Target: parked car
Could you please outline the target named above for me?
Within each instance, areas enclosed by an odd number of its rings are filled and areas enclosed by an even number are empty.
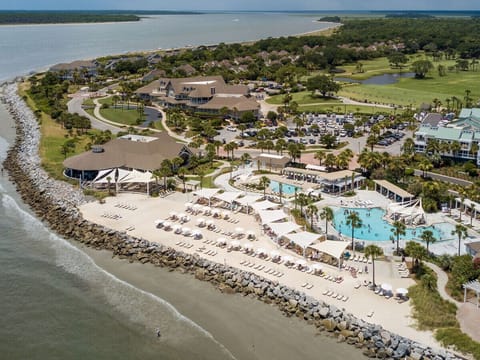
[[[311,144],[315,144],[315,139],[311,138],[309,140],[310,145]]]
[[[226,130],[229,131],[236,132],[237,130],[235,126],[231,125],[230,125],[226,127]]]

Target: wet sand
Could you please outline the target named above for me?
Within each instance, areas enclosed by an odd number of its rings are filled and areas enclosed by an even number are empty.
[[[319,334],[317,330],[300,319],[284,317],[277,308],[243,296],[222,294],[209,283],[196,280],[192,276],[157,268],[149,264],[131,263],[127,261],[112,258],[109,252],[82,248],[98,265],[115,276],[141,289],[164,299],[173,305],[180,313],[189,318],[209,332],[237,359],[276,359],[280,360],[301,359],[318,359],[320,352],[325,359],[359,359],[364,357],[360,351],[344,343],[340,343],[326,334]]]

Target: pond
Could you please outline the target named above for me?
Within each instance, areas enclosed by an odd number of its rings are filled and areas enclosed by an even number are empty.
[[[413,78],[416,73],[410,72],[404,72],[406,73],[401,73],[385,74],[374,76],[364,80],[357,80],[349,78],[343,77],[335,77],[334,80],[343,82],[352,83],[358,83],[366,85],[387,85],[396,83],[401,78]]]

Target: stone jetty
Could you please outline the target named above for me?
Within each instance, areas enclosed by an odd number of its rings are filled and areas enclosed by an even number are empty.
[[[209,282],[225,294],[240,294],[254,298],[277,307],[285,316],[293,316],[303,319],[316,328],[337,338],[339,342],[345,342],[360,349],[366,357],[377,358],[410,359],[460,359],[447,351],[433,349],[385,330],[380,326],[368,323],[334,306],[305,295],[304,293],[251,273],[193,255],[180,252],[168,247],[120,233],[83,219],[77,206],[87,201],[82,191],[66,182],[54,180],[42,169],[38,152],[40,137],[38,121],[33,113],[18,95],[16,84],[4,86],[2,100],[7,106],[16,123],[16,140],[3,164],[24,202],[28,204],[37,217],[47,224],[53,231],[65,238],[81,242],[87,246],[111,251],[113,255],[131,262],[137,261],[188,273],[200,280]]]

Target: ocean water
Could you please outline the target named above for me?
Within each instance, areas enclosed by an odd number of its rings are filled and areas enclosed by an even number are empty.
[[[202,45],[235,42],[303,33],[325,28],[330,25],[316,22],[318,15],[301,14],[247,13],[236,13],[220,14],[187,15],[159,15],[149,16],[139,22],[122,23],[38,25],[12,26],[0,26],[0,54],[8,54],[8,56],[0,56],[0,81],[40,69],[44,69],[56,63],[134,51],[163,49],[193,45]]]
[[[283,317],[277,309],[244,297],[223,295],[209,284],[197,281],[191,277],[146,265],[134,264],[112,258],[110,253],[83,248],[54,234],[28,211],[4,173],[0,180],[0,306],[2,316],[0,331],[1,359],[214,359],[317,359],[320,352],[327,359],[351,359],[363,357],[357,350],[326,337],[317,335],[314,329],[300,320]],[[162,23],[169,21],[170,30],[177,33],[176,38],[158,41],[166,36],[161,32],[143,33],[141,42],[135,43],[136,31],[146,24],[21,26],[0,28],[0,53],[10,55],[0,57],[0,79],[6,79],[52,63],[114,52],[123,52],[138,49],[177,46],[206,42],[246,40],[265,36],[263,16],[238,14],[234,23],[248,23],[249,31],[239,35],[223,31],[211,36],[199,21],[197,39],[191,36],[194,27],[192,18],[176,17],[158,21]],[[13,121],[0,103],[0,162],[4,159],[6,152],[14,137]],[[279,15],[277,29],[285,22],[284,32],[298,33],[310,30],[311,21]],[[155,328],[161,328],[162,336],[157,338]],[[303,27],[296,25],[298,21],[308,24]],[[268,21],[275,22],[272,14]]]

